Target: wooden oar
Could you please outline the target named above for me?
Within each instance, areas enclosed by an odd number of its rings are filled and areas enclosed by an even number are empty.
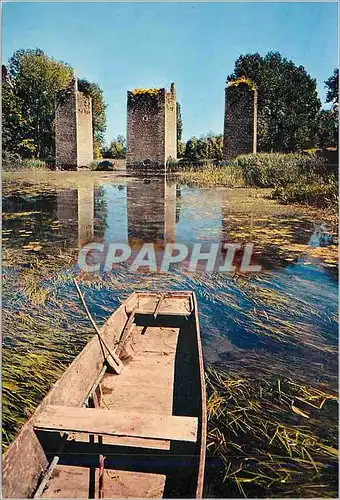
[[[162,302],[165,297],[165,294],[161,294],[158,300],[158,302],[156,302],[156,306],[153,314],[154,318],[155,320],[157,316],[161,306]]]
[[[91,315],[87,306],[83,295],[75,278],[73,280],[79,296],[86,312],[88,317],[98,336],[101,345],[105,347],[109,355],[105,358],[111,368],[118,374],[122,371],[123,365],[122,361],[119,358],[115,352],[110,350],[100,333],[100,332],[94,320]]]

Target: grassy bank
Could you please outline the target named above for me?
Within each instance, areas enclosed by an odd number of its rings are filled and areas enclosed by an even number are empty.
[[[5,155],[2,159],[2,170],[5,172],[24,172],[47,171],[52,169],[52,165],[42,160],[36,159],[23,159],[18,156],[13,154],[14,155]]]
[[[273,188],[270,196],[282,203],[292,203],[305,204],[321,208],[327,208],[337,212],[337,203],[338,185],[336,175],[316,156],[312,154],[291,154],[269,153],[260,153],[256,155],[242,155],[227,164],[214,165],[213,163],[196,168],[192,166],[180,169],[179,176],[184,181],[193,183],[201,187],[240,187]]]
[[[338,186],[335,179],[331,179],[326,183],[319,183],[313,182],[309,184],[299,182],[282,187],[278,187],[273,190],[271,194],[272,199],[277,199],[280,203],[289,204],[294,203],[303,204],[307,204],[318,208],[329,209],[337,213],[338,199]]]
[[[44,160],[33,158],[28,159],[26,158],[22,158],[16,154],[5,153],[2,158],[2,168],[3,172],[18,172],[18,173],[55,171],[56,170],[55,161],[54,159],[48,160]],[[97,172],[107,171],[107,172],[125,169],[126,160],[108,159],[103,159],[93,160],[88,167],[84,167],[80,170],[91,171],[99,171]],[[69,169],[72,171],[76,171],[76,169]]]

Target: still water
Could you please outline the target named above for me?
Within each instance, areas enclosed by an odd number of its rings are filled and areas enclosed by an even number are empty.
[[[38,356],[44,352],[53,353],[48,362],[61,360],[65,365],[84,344],[85,338],[79,343],[79,335],[67,335],[73,320],[78,322],[79,305],[69,273],[77,273],[77,251],[88,242],[125,243],[138,250],[143,242],[152,242],[161,250],[167,242],[191,244],[196,242],[239,243],[253,242],[257,260],[263,271],[251,276],[226,273],[190,273],[180,265],[168,273],[130,272],[123,263],[100,277],[88,276],[81,282],[90,308],[99,325],[134,289],[193,289],[197,295],[205,362],[223,366],[251,367],[255,370],[264,367],[278,375],[294,376],[312,383],[323,383],[330,390],[336,390],[337,356],[337,285],[336,264],[333,257],[336,240],[333,226],[322,218],[301,208],[279,205],[251,190],[201,189],[163,178],[123,178],[83,181],[69,189],[56,185],[46,189],[29,183],[15,192],[6,192],[3,201],[3,261],[4,277],[3,308],[8,317],[4,325],[4,375],[11,379],[14,354]],[[27,370],[14,378],[18,392],[24,387],[30,403],[28,410],[19,398],[15,408],[24,407],[18,422],[29,415],[51,383],[43,383],[44,375],[39,372],[44,390],[35,388],[33,382],[38,375],[31,364]],[[15,314],[20,316],[42,331],[44,318],[49,318],[50,328],[42,339],[37,333],[24,339],[14,331]],[[8,419],[9,439],[17,426]],[[89,334],[90,328],[83,315],[82,323]],[[55,330],[65,332],[55,339]]]

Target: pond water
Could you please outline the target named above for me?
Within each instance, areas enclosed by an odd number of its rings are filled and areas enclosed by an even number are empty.
[[[58,181],[48,186],[28,179],[14,190],[8,189],[3,199],[3,265],[4,351],[3,374],[12,396],[16,394],[14,417],[9,416],[11,405],[5,395],[5,441],[9,441],[17,428],[33,410],[51,384],[51,374],[46,365],[56,362],[61,370],[83,346],[89,336],[79,336],[79,324],[90,335],[90,327],[80,308],[70,276],[78,273],[91,311],[99,324],[135,289],[163,290],[168,289],[188,289],[196,291],[199,309],[204,358],[205,362],[228,368],[232,366],[287,377],[291,376],[312,384],[318,383],[331,392],[337,389],[337,312],[336,235],[333,223],[313,212],[297,207],[280,205],[264,197],[258,191],[246,189],[204,189],[181,184],[174,179],[121,177],[83,178],[67,187]],[[191,244],[204,242],[254,244],[255,260],[263,269],[255,274],[211,272],[190,273],[184,265],[176,266],[167,273],[140,271],[133,274],[124,263],[114,267],[110,273],[80,275],[76,265],[78,250],[88,242],[106,243],[126,243],[137,251],[144,242],[153,242],[161,252],[167,242]],[[25,356],[25,370],[20,370],[21,356]],[[61,373],[56,369],[52,379]]]

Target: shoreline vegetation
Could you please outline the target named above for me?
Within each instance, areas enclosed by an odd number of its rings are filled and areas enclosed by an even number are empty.
[[[180,180],[190,183],[198,187],[257,188],[271,188],[270,198],[284,204],[300,204],[328,210],[333,213],[338,211],[338,184],[337,165],[327,164],[324,159],[313,153],[263,153],[242,155],[227,163],[221,162],[204,162],[199,166],[184,162],[173,163],[170,167],[173,171],[177,171]]]
[[[168,163],[168,170],[170,174],[174,174],[181,181],[202,188],[224,187],[229,188],[270,188],[269,198],[283,204],[299,204],[324,209],[332,213],[338,213],[338,179],[337,164],[328,163],[323,156],[313,152],[299,153],[262,153],[242,155],[233,160],[228,162],[208,160],[192,162],[182,159]],[[10,179],[9,172],[16,172],[53,171],[50,164],[38,159],[28,159],[24,160],[13,157],[3,158],[3,170]],[[109,161],[104,159],[93,162],[86,171],[103,172],[118,172],[125,167],[125,160],[113,160]],[[333,150],[333,158],[336,158],[337,151]]]

